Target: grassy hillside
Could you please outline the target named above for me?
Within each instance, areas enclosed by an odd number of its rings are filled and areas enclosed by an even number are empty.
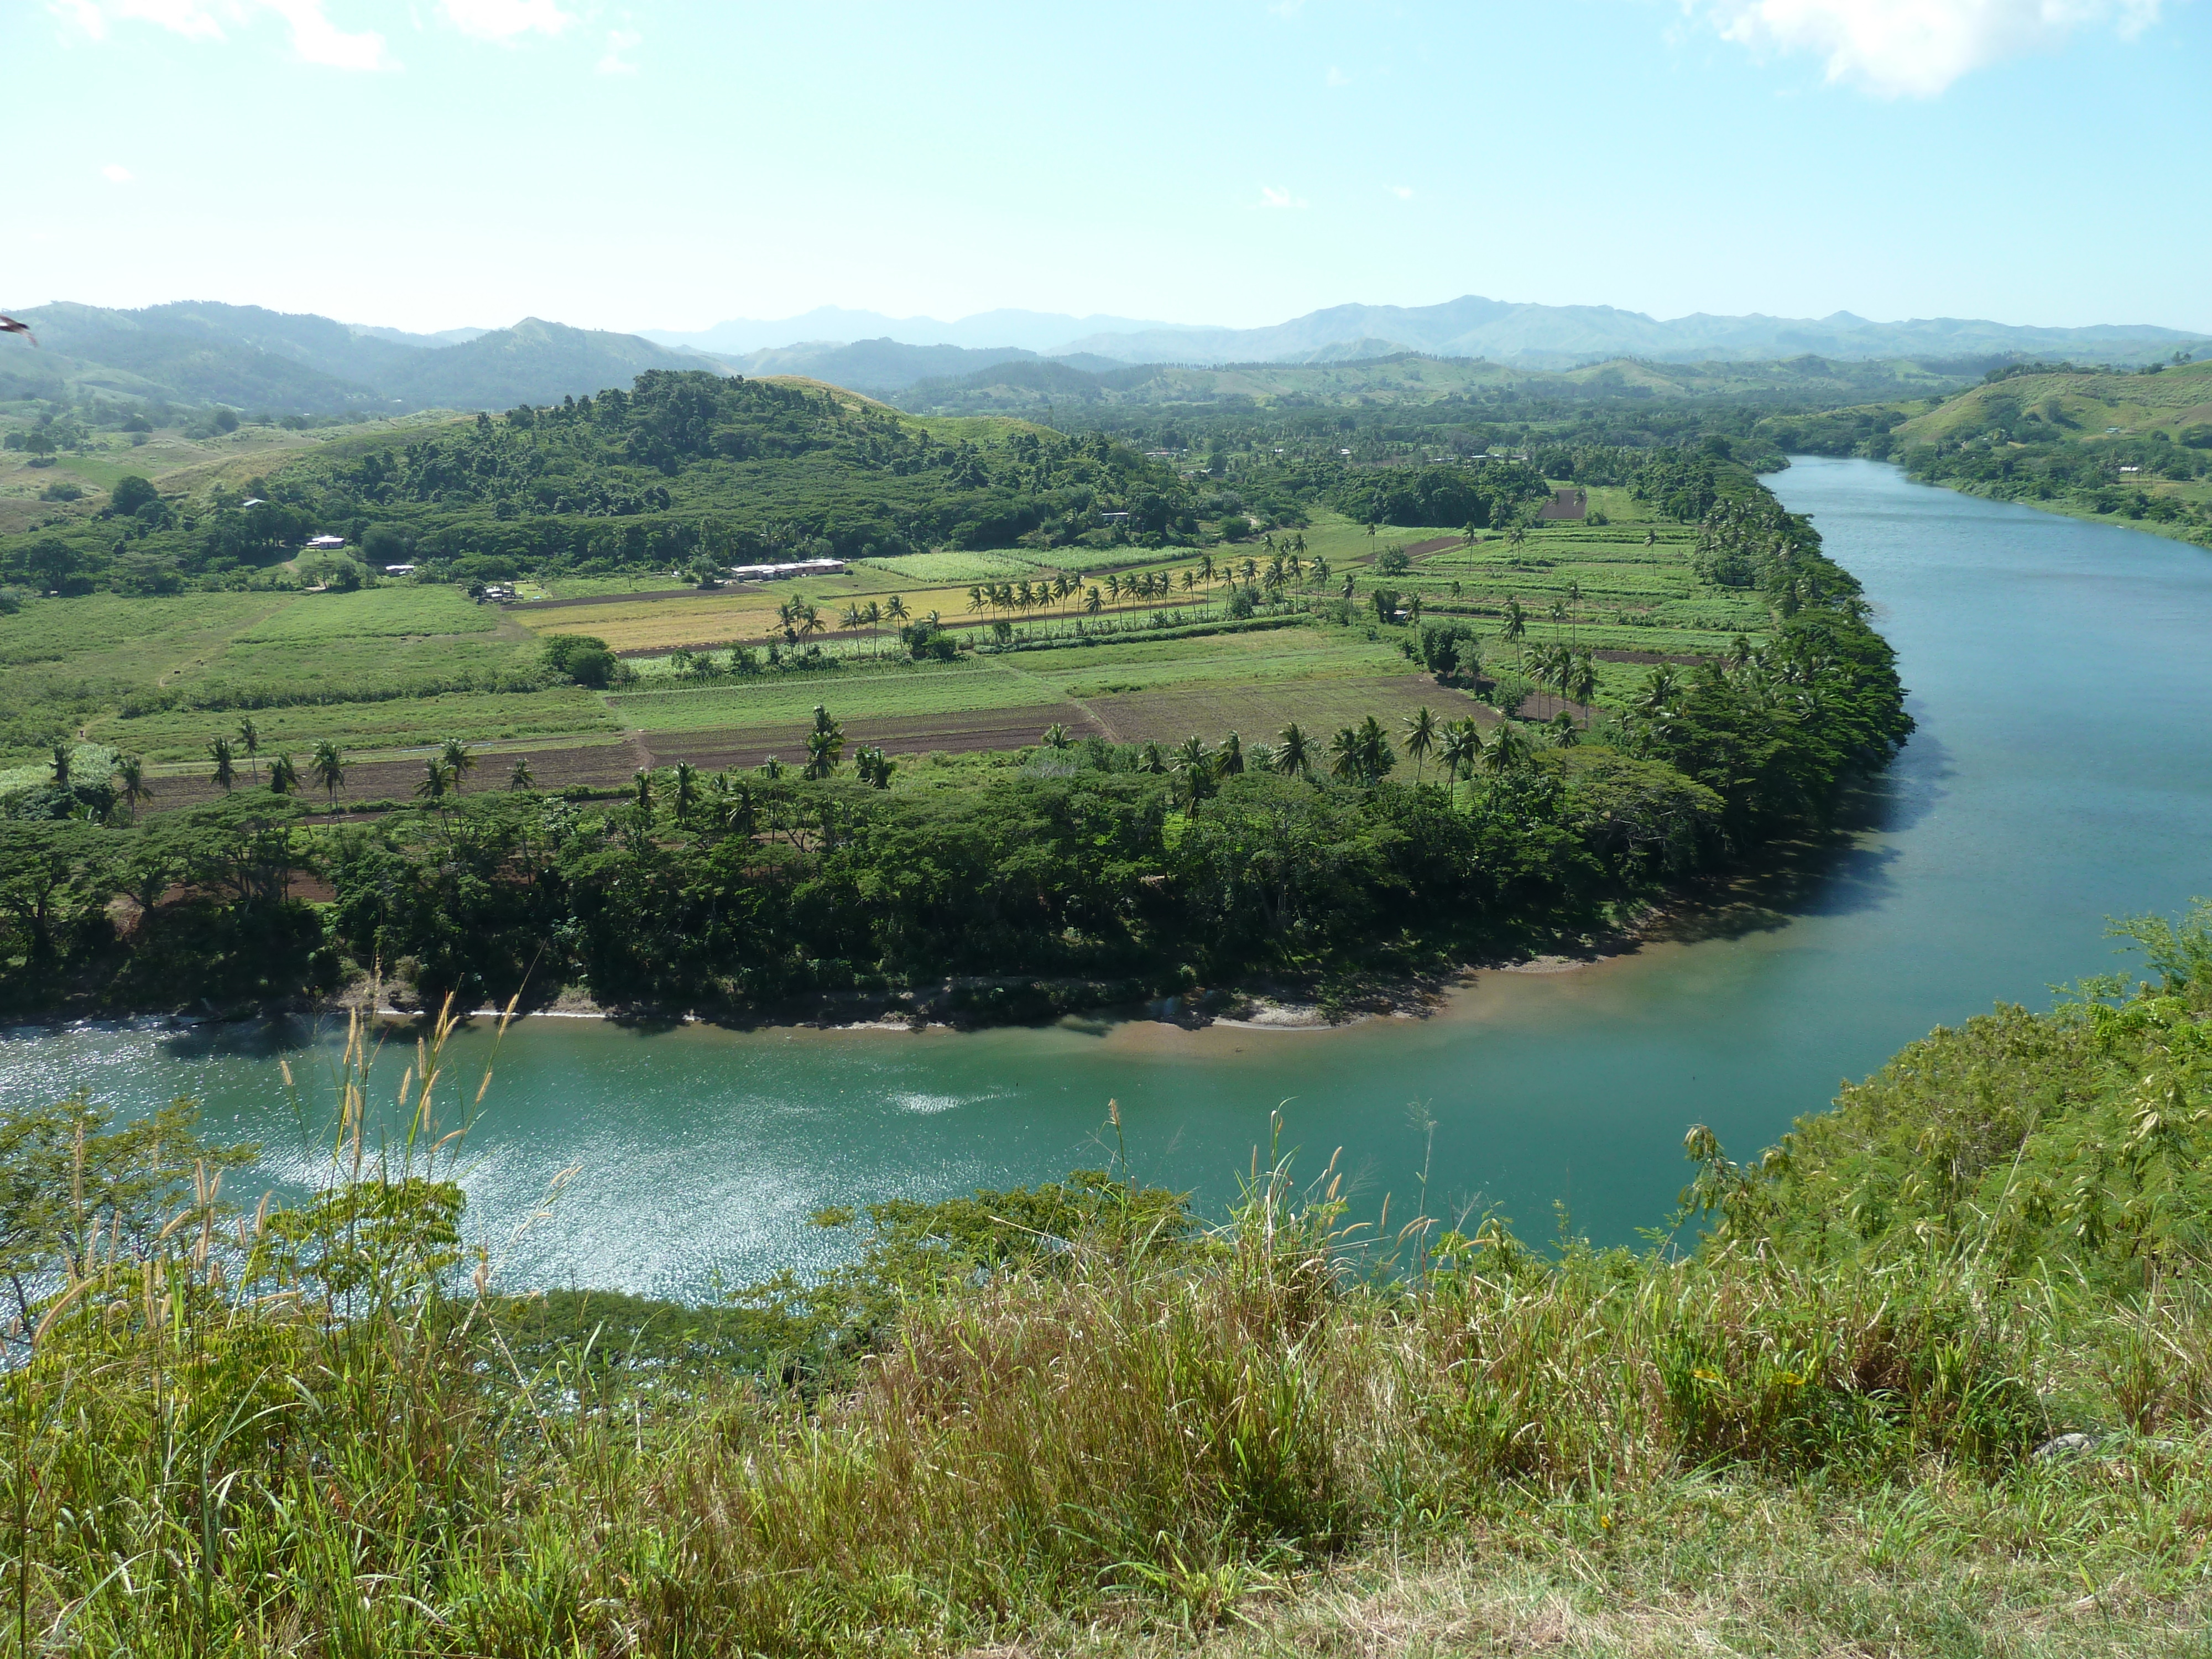
[[[16,1434],[0,1483],[13,1530],[16,1628],[154,1656],[323,1644],[362,1653],[1274,1655],[1857,1653],[2113,1659],[2198,1654],[2211,1605],[2200,1534],[2212,1492],[2212,1309],[2206,1298],[2212,915],[2140,927],[2152,978],[2036,1016],[2012,1009],[1924,1038],[1755,1164],[1736,1164],[1692,1125],[1685,1202],[1644,1253],[1528,1246],[1501,1217],[1428,1214],[1412,1170],[1387,1232],[1348,1225],[1340,1173],[1260,1147],[1233,1212],[1201,1218],[1120,1164],[1036,1188],[818,1217],[860,1235],[851,1265],[809,1286],[781,1279],[700,1310],[574,1291],[518,1302],[461,1245],[450,1153],[373,1152],[305,1206],[234,1219],[196,1194],[188,1109],[144,1132],[113,1129],[79,1103],[27,1117],[0,1153],[13,1191],[65,1188],[81,1155],[101,1223],[144,1251],[87,1248],[88,1217],[31,1210],[10,1237],[37,1285],[4,1383]],[[441,1130],[499,1079],[444,1078],[439,1030],[398,1111]]]
[[[1882,404],[1762,422],[1759,433],[1785,449],[1892,458],[1923,480],[2085,517],[2118,518],[2160,532],[2212,546],[2212,360],[2131,372],[2030,367],[1992,375],[1986,382],[1943,400]]]

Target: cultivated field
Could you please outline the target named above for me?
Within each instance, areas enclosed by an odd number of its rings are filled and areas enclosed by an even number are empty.
[[[1293,720],[1320,737],[1371,714],[1393,725],[1424,704],[1444,717],[1495,715],[1417,670],[1401,648],[1406,630],[1379,623],[1370,599],[1379,589],[1420,599],[1425,617],[1464,619],[1482,634],[1493,672],[1553,636],[1596,653],[1600,703],[1624,700],[1656,660],[1696,661],[1768,622],[1758,597],[1699,581],[1688,562],[1695,532],[1651,515],[1620,490],[1595,489],[1590,501],[1611,522],[1540,526],[1516,542],[1488,532],[1471,544],[1449,526],[1369,529],[1327,514],[1303,530],[1306,576],[1284,596],[1316,612],[1295,626],[1168,639],[1142,629],[1079,643],[1079,599],[1024,612],[973,609],[968,584],[904,582],[882,568],[744,590],[672,589],[666,577],[553,579],[544,589],[557,604],[499,610],[447,587],[393,584],[351,594],[273,592],[33,600],[0,623],[0,666],[8,675],[0,762],[28,759],[63,732],[145,757],[166,805],[200,793],[210,743],[253,720],[263,754],[305,758],[318,741],[338,743],[354,763],[342,800],[410,793],[431,746],[457,737],[484,752],[473,787],[495,787],[522,755],[540,787],[621,784],[641,765],[752,766],[769,755],[799,757],[817,703],[842,722],[849,743],[908,755],[1026,747],[1051,723],[1126,743],[1268,739]],[[780,639],[777,606],[794,600],[817,607],[829,668],[697,679],[678,673],[669,652]],[[1200,567],[1193,550],[1123,550],[1119,577],[1165,571],[1176,579],[1167,599],[1118,599],[1104,617],[1124,626],[1217,616],[1226,576],[1184,590],[1180,576]],[[975,650],[945,664],[903,661],[890,628],[842,629],[843,610],[897,595],[915,617],[935,612]],[[590,634],[633,659],[637,682],[605,693],[544,683],[541,645],[551,634]],[[1210,550],[1216,567],[1267,568],[1268,550],[1258,542]],[[1528,631],[1517,646],[1502,637],[1510,601],[1525,608]],[[1044,578],[1027,550],[1017,555],[933,554],[946,561],[1003,558]],[[1002,617],[1028,649],[991,651]],[[1376,561],[1406,553],[1409,568],[1385,574]],[[1557,702],[1540,695],[1523,713],[1547,716]],[[1316,557],[1332,567],[1325,583],[1310,574]]]

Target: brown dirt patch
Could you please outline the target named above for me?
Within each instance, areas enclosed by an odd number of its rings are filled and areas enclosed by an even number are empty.
[[[1423,677],[1405,676],[1331,678],[1127,694],[1089,699],[1089,707],[1116,740],[1178,742],[1195,733],[1212,742],[1233,729],[1250,741],[1270,740],[1282,726],[1295,721],[1320,737],[1371,714],[1391,727],[1424,705],[1432,709],[1442,720],[1472,716],[1486,726],[1495,722],[1493,712],[1462,691],[1438,685]]]
[[[1469,544],[1468,538],[1464,537],[1451,536],[1428,539],[1412,544],[1405,550],[1408,556],[1416,558]]]
[[[1073,702],[1021,708],[844,721],[848,760],[859,747],[878,747],[893,755],[941,751],[953,753],[1024,747],[1036,743],[1047,727],[1058,720],[1079,738],[1101,732],[1102,727]],[[803,719],[775,725],[640,734],[639,743],[657,766],[684,760],[708,770],[753,768],[774,753],[787,762],[803,762],[810,722]]]

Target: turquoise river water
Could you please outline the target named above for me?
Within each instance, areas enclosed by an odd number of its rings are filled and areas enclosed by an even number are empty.
[[[2169,540],[1914,485],[1887,465],[1808,458],[1769,482],[1791,509],[1813,513],[1831,555],[1861,578],[1899,656],[1920,731],[1862,803],[1851,835],[1772,887],[1749,924],[1554,974],[1486,972],[1433,1017],[1300,1033],[1127,1021],[964,1034],[628,1029],[584,1020],[528,1019],[509,1033],[462,1159],[472,1233],[489,1244],[509,1286],[582,1283],[680,1297],[830,1259],[844,1237],[805,1224],[818,1206],[1035,1181],[1108,1160],[1107,1099],[1121,1101],[1135,1173],[1223,1205],[1279,1105],[1309,1170],[1340,1147],[1367,1204],[1390,1190],[1407,1215],[1424,1153],[1409,1105],[1436,1121],[1431,1207],[1492,1206],[1543,1237],[1562,1201],[1579,1231],[1615,1243],[1662,1218],[1683,1181],[1682,1133],[1701,1121],[1747,1156],[1917,1035],[2010,1000],[2045,1006],[2053,984],[2118,966],[2105,921],[2212,893],[2212,554]],[[295,1189],[325,1165],[330,1037],[302,1023],[192,1027],[149,1022],[0,1032],[0,1111],[82,1086],[125,1109],[184,1093],[203,1099],[215,1127],[264,1144],[264,1169],[243,1186]],[[304,1126],[283,1091],[277,1056],[289,1054],[309,1106]],[[471,1093],[489,1040],[475,1032],[458,1045]],[[574,1178],[550,1207],[539,1199],[570,1168]],[[398,1045],[381,1067],[397,1087]]]

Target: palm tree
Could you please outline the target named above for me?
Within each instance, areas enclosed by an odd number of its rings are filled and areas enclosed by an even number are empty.
[[[1210,790],[1213,775],[1213,762],[1200,738],[1194,734],[1176,747],[1170,763],[1188,796],[1189,804],[1194,806]]]
[[[1096,616],[1103,610],[1103,599],[1099,586],[1093,585],[1088,588],[1083,604],[1083,609],[1087,615]]]
[[[143,758],[135,754],[118,757],[116,768],[116,775],[120,785],[119,793],[134,823],[138,805],[153,799],[154,792],[144,781]]]
[[[1525,652],[1524,644],[1527,630],[1527,613],[1516,597],[1509,599],[1505,611],[1505,625],[1502,632],[1503,638],[1516,646],[1516,665],[1525,672]]]
[[[449,780],[447,770],[439,757],[426,758],[424,776],[414,789],[415,795],[434,805],[441,806],[448,790]]]
[[[1064,750],[1070,746],[1071,739],[1066,726],[1061,722],[1055,722],[1046,729],[1042,737],[1042,745],[1056,750]]]
[[[1425,705],[1404,720],[1406,750],[1417,762],[1417,788],[1421,780],[1422,769],[1427,756],[1436,745],[1438,734],[1438,722],[1432,710]]]
[[[866,625],[866,616],[857,602],[849,602],[839,617],[839,626],[849,634],[856,635],[860,629]]]
[[[289,755],[281,753],[272,760],[270,788],[277,795],[285,796],[297,792],[301,787],[300,776]]]
[[[1106,579],[1105,586],[1108,596],[1110,600],[1118,603],[1122,592],[1124,585],[1122,579],[1118,573],[1110,573]]]
[[[1198,568],[1200,579],[1211,587],[1217,577],[1217,572],[1213,559],[1210,551],[1201,552]]]
[[[1326,586],[1330,578],[1332,568],[1328,558],[1324,556],[1316,557],[1310,568],[1312,581],[1316,586]]]
[[[1527,740],[1511,722],[1501,722],[1489,740],[1488,745],[1482,754],[1480,763],[1484,769],[1494,777],[1501,776],[1525,763],[1528,754]]]
[[[863,613],[864,622],[872,632],[872,654],[879,654],[879,626],[883,614],[881,605],[876,601],[871,599],[866,605]]]
[[[318,784],[326,789],[326,809],[334,811],[335,789],[343,783],[345,768],[342,753],[335,744],[327,739],[318,742],[311,757],[310,771]]]
[[[1396,757],[1384,729],[1374,715],[1370,714],[1363,720],[1357,733],[1361,769],[1364,781],[1370,784],[1378,782],[1395,767]]]
[[[909,613],[902,596],[895,593],[884,603],[884,611],[895,624],[902,626]]]
[[[1577,740],[1577,732],[1572,714],[1563,708],[1550,723],[1555,745],[1561,748],[1573,747]]]
[[[1566,684],[1563,688],[1571,701],[1581,703],[1587,708],[1592,708],[1596,685],[1593,659],[1589,652],[1574,654],[1565,676]]]
[[[507,787],[511,792],[525,792],[533,789],[535,783],[534,775],[526,756],[517,756],[511,770]]]
[[[677,820],[679,826],[687,826],[690,811],[697,802],[699,792],[697,770],[687,761],[678,760],[674,769],[674,799]]]
[[[1360,743],[1358,732],[1351,726],[1340,727],[1330,741],[1328,750],[1331,774],[1340,780],[1347,782],[1358,781],[1361,776]]]
[[[969,601],[968,610],[970,614],[980,614],[985,607],[986,601],[984,588],[980,585],[970,586],[968,591]]]
[[[1148,741],[1144,745],[1139,761],[1138,770],[1155,776],[1164,775],[1168,769],[1167,760],[1158,744]]]
[[[248,758],[252,776],[258,781],[258,731],[250,716],[241,720],[239,729],[240,743]]]
[[[453,792],[457,794],[461,793],[461,785],[465,774],[475,768],[477,761],[470,747],[465,742],[456,738],[448,738],[441,746],[440,759],[449,775]]]
[[[1297,723],[1292,722],[1279,731],[1275,755],[1275,769],[1280,775],[1299,777],[1310,777],[1314,770],[1310,741]]]
[[[74,752],[71,744],[63,740],[58,740],[52,744],[52,781],[56,788],[67,789],[70,785]]]
[[[235,787],[234,753],[229,739],[219,736],[210,742],[209,753],[214,763],[213,781],[227,793]]]
[[[1232,730],[1225,738],[1216,759],[1216,770],[1221,775],[1240,775],[1245,771],[1245,756],[1238,734]]]
[[[1482,738],[1471,716],[1443,726],[1438,749],[1440,763],[1448,771],[1448,801],[1455,800],[1455,787],[1461,777],[1472,770],[1482,751]]]
[[[1579,609],[1583,595],[1578,579],[1571,579],[1568,589],[1568,602],[1574,612],[1571,623],[1571,641],[1578,645]]]
[[[641,812],[646,815],[649,823],[653,805],[653,787],[651,775],[647,769],[641,768],[634,771],[635,804]]]

